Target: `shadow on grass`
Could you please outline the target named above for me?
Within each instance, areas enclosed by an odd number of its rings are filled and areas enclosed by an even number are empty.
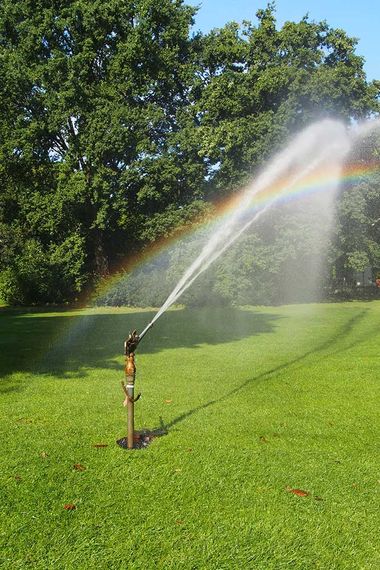
[[[90,370],[96,369],[123,370],[123,342],[129,330],[136,329],[141,331],[156,313],[149,311],[140,311],[128,313],[115,312],[92,314],[47,312],[43,313],[7,310],[2,313],[0,320],[0,392],[8,393],[22,390],[30,380],[29,374],[54,376],[58,378],[65,378],[87,376]],[[167,312],[156,324],[152,332],[147,334],[139,348],[140,353],[157,353],[163,350],[183,347],[196,349],[202,344],[222,344],[275,331],[278,320],[286,317],[276,314],[234,308],[180,310]],[[217,400],[210,401],[181,415],[167,424],[168,428],[209,406],[229,398],[253,382],[268,377],[292,366],[313,355],[320,354],[327,356],[348,350],[368,338],[368,329],[349,340],[351,334],[370,309],[358,311],[341,326],[337,332],[312,349],[291,360],[246,381]],[[11,377],[13,373],[26,373],[25,381]]]
[[[341,353],[354,347],[368,337],[368,331],[361,336],[356,337],[354,342],[347,343],[347,338],[358,324],[363,320],[370,309],[365,309],[357,313],[340,327],[338,331],[313,349],[306,352],[301,355],[282,364],[246,380],[235,388],[229,391],[218,398],[209,401],[185,412],[170,421],[166,423],[160,417],[160,428],[155,429],[163,429],[168,433],[171,428],[192,416],[211,406],[221,403],[233,397],[254,382],[267,379],[307,359],[308,357],[322,354],[326,357],[332,356]]]
[[[153,317],[155,313],[151,311],[124,313],[112,311],[108,313],[79,314],[34,313],[15,311],[7,311],[2,314],[0,321],[0,377],[6,378],[0,383],[0,391],[12,391],[22,389],[23,382],[14,383],[8,376],[15,372],[53,375],[62,378],[85,376],[91,368],[122,370],[123,343],[129,331],[135,329],[141,331]],[[218,344],[230,342],[264,333],[274,333],[276,320],[283,318],[279,315],[232,308],[205,309],[168,311],[156,324],[152,332],[145,337],[139,348],[140,353],[156,353],[166,349],[173,349],[181,347],[196,348],[201,344]]]

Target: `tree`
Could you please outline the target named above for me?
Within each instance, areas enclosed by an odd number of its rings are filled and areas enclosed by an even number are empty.
[[[258,25],[232,23],[210,33],[189,36],[195,10],[179,0],[57,0],[17,1],[5,0],[0,4],[0,219],[0,294],[15,302],[61,301],[75,298],[87,286],[116,268],[126,255],[138,253],[146,244],[171,234],[211,210],[210,200],[218,199],[240,187],[289,136],[291,132],[319,116],[332,115],[348,120],[358,119],[378,110],[378,85],[366,83],[362,58],[355,54],[356,41],[342,31],[304,18],[299,23],[289,22],[277,30],[273,4],[257,12]]]
[[[357,145],[348,161],[362,169],[362,173],[353,180],[346,182],[343,186],[338,204],[338,219],[334,247],[332,254],[333,277],[338,289],[343,281],[352,286],[355,273],[362,272],[368,267],[372,267],[375,273],[380,270],[380,177],[379,168],[380,138],[379,129],[375,129],[371,134],[363,139],[362,143]]]
[[[87,274],[104,275],[108,273],[113,250],[117,252],[133,251],[149,231],[145,230],[150,216],[182,207],[176,218],[177,223],[188,216],[186,207],[193,199],[168,146],[168,134],[176,130],[175,116],[178,109],[186,103],[186,80],[188,72],[189,29],[194,10],[178,0],[123,2],[112,0],[51,2],[40,0],[32,4],[26,0],[15,2],[5,0],[0,6],[0,71],[2,78],[0,120],[1,144],[1,220],[7,235],[21,233],[21,240],[12,240],[12,254],[3,252],[2,263],[18,275],[22,252],[28,240],[44,259],[44,265],[50,267],[62,255],[62,262],[78,269],[71,295],[82,286]],[[32,300],[40,300],[40,295],[24,293]],[[70,250],[74,257],[68,260]]]
[[[362,119],[379,109],[378,101],[379,87],[376,82],[367,84],[363,67],[363,58],[355,53],[356,39],[349,38],[343,30],[330,28],[326,22],[314,23],[306,17],[299,22],[286,22],[279,31],[276,26],[274,5],[270,4],[266,9],[257,11],[258,26],[245,21],[242,26],[232,23],[195,40],[194,50],[198,59],[198,68],[192,92],[194,104],[186,109],[192,116],[196,143],[208,167],[209,182],[208,191],[217,195],[237,188],[280,147],[282,147],[291,134],[311,121],[328,116],[348,121]]]

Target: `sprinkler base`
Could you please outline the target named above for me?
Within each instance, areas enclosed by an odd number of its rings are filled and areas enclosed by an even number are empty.
[[[121,447],[126,450],[142,449],[148,446],[150,442],[142,441],[140,438],[138,441],[134,440],[133,448],[128,448],[128,441],[127,437],[125,437],[115,441]]]
[[[144,449],[150,444],[152,440],[156,438],[168,434],[167,430],[161,429],[157,429],[153,430],[143,430],[134,432],[134,443],[132,449],[128,448],[128,438],[124,437],[116,441],[117,444],[124,449],[129,450],[140,449]]]

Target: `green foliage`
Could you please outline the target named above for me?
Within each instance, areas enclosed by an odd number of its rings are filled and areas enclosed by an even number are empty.
[[[305,18],[300,23],[286,22],[281,29],[277,30],[273,7],[257,11],[258,25],[254,26],[249,22],[244,23],[241,29],[237,24],[230,24],[199,39],[196,45],[201,68],[194,93],[195,103],[189,110],[197,120],[194,129],[202,135],[201,151],[209,167],[210,187],[219,193],[240,185],[251,170],[263,164],[276,148],[283,145],[290,133],[315,119],[330,115],[346,120],[363,118],[377,108],[378,86],[366,83],[363,68],[363,59],[355,53],[356,40],[348,37],[344,31],[331,29],[325,22],[315,23]]]
[[[18,277],[14,270],[8,268],[4,270],[0,273],[0,291],[1,299],[2,303],[9,304],[17,304],[21,305],[25,303],[25,300],[22,288],[20,285]]]
[[[14,252],[13,261],[9,261],[7,268],[0,272],[0,297],[9,304],[28,304],[49,302],[64,302],[80,292],[85,281],[85,276],[82,272],[85,258],[84,241],[80,236],[71,235],[59,245],[51,244],[48,250],[44,249],[41,243],[35,239],[29,239],[23,245],[22,249]]]
[[[380,266],[380,174],[377,167],[379,156],[380,141],[379,134],[375,132],[372,136],[368,136],[349,159],[358,165],[367,166],[369,170],[368,174],[363,174],[353,182],[349,182],[344,185],[338,204],[338,224],[336,230],[336,237],[332,254],[335,267],[338,275],[345,278],[347,282],[352,282],[354,272],[362,272],[368,267],[372,267],[376,271]]]
[[[226,305],[246,305],[251,304],[270,305],[319,299],[326,294],[322,287],[326,284],[321,278],[322,255],[327,252],[329,243],[326,237],[324,211],[314,205],[315,199],[299,201],[298,208],[292,205],[273,208],[269,214],[254,226],[254,230],[245,232],[216,262],[206,269],[180,297],[180,303],[194,307]],[[150,306],[160,306],[198,255],[216,227],[212,224],[200,226],[193,234],[185,236],[159,255],[154,255],[152,260],[145,259],[140,267],[115,275],[113,280],[106,280],[100,286],[96,300],[97,305],[126,305],[139,307]],[[315,215],[319,216],[319,224],[315,224]]]
[[[189,63],[186,59],[189,42],[188,34],[194,9],[170,0],[158,3],[144,0],[134,4],[104,0],[54,4],[41,0],[32,6],[27,0],[16,3],[6,0],[0,6],[0,72],[3,79],[0,94],[1,163],[0,180],[3,192],[0,208],[1,221],[8,225],[11,210],[13,223],[19,228],[23,240],[34,240],[46,257],[41,268],[41,291],[35,286],[36,274],[31,267],[29,295],[38,302],[51,283],[49,298],[58,290],[67,290],[67,282],[57,286],[52,274],[46,281],[46,267],[63,271],[66,281],[74,282],[67,296],[72,297],[91,275],[104,275],[127,245],[129,253],[158,230],[143,232],[151,216],[168,211],[168,219],[175,208],[192,207],[193,193],[184,182],[187,177],[169,151],[168,134],[175,129],[175,113],[184,103],[185,80]],[[76,250],[73,254],[75,268],[69,269],[68,249],[73,241],[86,251],[84,256]],[[23,281],[25,259],[14,264]],[[181,216],[172,219],[175,225]]]
[[[132,274],[116,273],[111,283],[107,280],[99,284],[93,301],[94,305],[101,306],[107,305],[111,306],[154,307],[162,305],[168,294],[171,284],[167,282],[166,271],[158,269],[153,265],[145,269],[136,271]]]
[[[20,302],[74,299],[80,291],[117,269],[124,258],[143,250],[146,244],[174,234],[208,212],[208,200],[218,199],[240,187],[294,131],[314,119],[329,114],[349,122],[378,111],[379,82],[367,83],[363,70],[363,59],[355,53],[356,42],[342,30],[330,28],[326,22],[287,22],[277,30],[273,5],[257,12],[257,25],[232,23],[206,34],[189,35],[196,9],[178,0],[141,0],[134,2],[107,0],[63,2],[3,0],[0,7],[0,271],[8,299]],[[370,260],[378,257],[374,243],[367,245]]]

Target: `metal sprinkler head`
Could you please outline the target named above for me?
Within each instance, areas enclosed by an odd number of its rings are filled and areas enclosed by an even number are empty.
[[[134,330],[130,332],[128,337],[124,343],[125,365],[125,381],[120,382],[125,395],[124,406],[127,406],[127,438],[123,438],[117,441],[118,445],[124,448],[132,449],[136,448],[140,448],[150,441],[148,435],[144,432],[135,432],[134,427],[134,403],[139,400],[141,394],[138,394],[135,398],[134,393],[136,372],[135,359],[135,352],[139,343],[148,330],[153,326],[152,321],[143,331],[140,335]]]
[[[138,345],[141,339],[136,330],[135,330],[131,332],[130,331],[128,338],[126,339],[124,343],[125,355],[128,356],[135,352]]]
[[[142,332],[141,334],[137,334],[137,330],[132,330],[134,331],[130,332],[128,337],[125,341],[124,343],[125,355],[128,356],[136,351],[136,349],[139,343],[148,331],[153,325],[152,321]]]

